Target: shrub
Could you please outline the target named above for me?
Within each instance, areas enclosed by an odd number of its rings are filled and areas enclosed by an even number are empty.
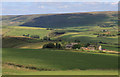
[[[31,38],[40,38],[39,35],[31,35]]]
[[[54,32],[54,34],[65,34],[65,32],[63,31],[57,31],[59,32]]]

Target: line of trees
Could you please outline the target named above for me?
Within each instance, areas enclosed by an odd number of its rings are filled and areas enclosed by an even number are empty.
[[[59,43],[50,43],[43,45],[43,48],[51,48],[62,49],[63,48],[61,44]]]
[[[96,37],[105,37],[103,36],[107,37],[114,36],[118,36],[120,34],[104,34],[94,33],[94,35],[99,35]]]
[[[38,35],[33,35],[27,34],[23,34],[23,36],[34,38],[40,38],[40,36]]]
[[[33,35],[27,34],[23,34],[23,36],[34,38],[38,38],[37,39],[41,37],[38,35]],[[46,36],[44,36],[42,40],[50,41],[51,40],[50,37]]]
[[[87,47],[91,44],[89,43],[85,44],[79,44],[73,45],[72,49],[80,49],[82,47]]]
[[[117,25],[114,24],[100,24],[97,26],[104,27],[112,27]]]
[[[114,36],[118,36],[114,34],[100,34],[96,37],[107,37]]]

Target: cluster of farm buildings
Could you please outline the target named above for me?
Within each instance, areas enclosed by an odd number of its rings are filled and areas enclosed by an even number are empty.
[[[79,49],[88,50],[93,50],[91,51],[98,50],[102,50],[102,46],[100,45],[96,46],[94,45],[90,45],[87,47],[82,47]],[[68,49],[72,49],[74,45],[77,45],[79,43],[71,43],[69,44],[68,44],[65,46],[67,50]]]

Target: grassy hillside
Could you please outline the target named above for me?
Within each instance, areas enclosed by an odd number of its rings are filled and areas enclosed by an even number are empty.
[[[46,30],[45,28],[32,28],[33,27],[29,28],[29,27],[13,27],[13,28],[9,28],[10,29],[6,28],[6,29],[3,29],[3,34],[4,36],[23,36],[23,34],[30,34],[30,37],[31,35],[39,35],[40,36],[40,38],[43,38],[44,36],[47,36],[51,31],[50,30]],[[7,29],[8,29],[8,30]]]
[[[2,47],[5,48],[13,48],[20,45],[25,45],[27,43],[31,43],[29,42],[33,40],[32,39],[20,37],[3,37],[2,40]]]
[[[17,24],[17,26],[26,22],[28,22],[33,19],[37,17],[46,16],[50,14],[37,14],[35,15],[10,15],[2,16],[2,20],[1,19],[0,21],[2,21],[2,25],[3,28],[9,26],[16,26]]]
[[[43,14],[39,15],[40,14],[36,15],[23,15],[3,16],[2,21],[3,19],[3,26],[4,24],[3,28],[4,27],[8,25],[11,26],[15,25],[13,26],[19,25],[23,26],[36,27],[51,28],[57,28],[70,27],[85,26],[90,26],[100,24],[109,23],[111,24],[112,22],[112,24],[116,22],[117,18],[117,12],[89,12],[87,13],[77,13],[61,14],[47,14],[41,15]]]
[[[81,13],[73,14],[75,13],[71,14],[62,14],[56,15],[44,16],[35,18],[32,20],[21,25],[22,26],[28,26],[32,27],[30,26],[34,27],[32,26],[36,27],[40,27],[55,28],[59,28],[68,27],[87,26],[99,24],[104,23],[111,21],[110,18],[113,14],[109,14],[109,11],[108,14],[105,14],[104,12],[102,13]],[[113,19],[116,17],[114,16],[113,16],[114,18]]]
[[[55,70],[56,72],[58,71],[65,70],[60,74],[64,74],[64,71],[69,71],[67,70],[75,71],[80,72],[80,69],[85,75],[85,72],[90,71],[94,74],[92,71],[98,70],[98,72],[100,71],[99,75],[102,72],[99,70],[103,70],[105,72],[102,74],[107,73],[107,70],[111,70],[111,73],[114,74],[118,71],[112,73],[112,70],[117,70],[118,64],[118,56],[117,54],[113,54],[95,53],[79,52],[75,52],[67,50],[56,50],[40,49],[13,49],[9,48],[7,49],[3,49],[3,67],[4,68],[3,73],[7,72],[5,71],[11,72],[11,74],[15,72],[9,71],[10,69],[11,68],[6,69],[5,66],[6,66],[5,63],[11,63],[19,65],[23,65],[24,67],[28,66],[29,67],[35,67],[41,69],[48,69]],[[20,69],[24,69],[24,71],[27,69],[23,68],[20,68]],[[9,65],[7,65],[7,67],[12,67]],[[13,71],[14,69],[14,68],[12,69]],[[30,72],[29,69],[28,72]],[[90,73],[91,72],[87,73],[90,74]],[[19,71],[19,69],[17,70]],[[74,75],[74,72],[73,73]]]

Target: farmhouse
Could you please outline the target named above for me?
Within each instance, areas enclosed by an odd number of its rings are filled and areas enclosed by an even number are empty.
[[[100,45],[90,45],[86,47],[81,47],[81,49],[86,50],[92,50],[90,51],[98,50],[102,50],[102,46]],[[73,49],[74,44],[75,45],[79,43],[69,43],[71,44],[68,44],[64,47],[67,49]]]
[[[86,48],[88,48],[88,50],[93,50],[94,52],[95,48],[95,45],[90,45]]]
[[[107,32],[109,30],[103,29],[105,30],[100,30],[103,32]]]
[[[81,47],[81,49],[85,50],[89,50],[88,49],[87,47]]]
[[[65,47],[67,48],[65,49],[72,49],[73,45],[69,44],[68,43]]]
[[[96,46],[94,45],[90,45],[87,47],[81,47],[81,49],[86,50],[93,50],[91,51],[98,50],[102,50],[102,46],[100,45]]]
[[[86,50],[90,50],[94,51],[95,50],[95,46],[94,45],[90,45],[87,47],[81,47],[81,49]]]
[[[71,43],[69,44],[68,44],[65,46],[67,50],[68,49],[72,49],[73,46],[79,43]]]
[[[102,45],[98,46],[98,50],[102,50],[102,46],[100,46]]]

